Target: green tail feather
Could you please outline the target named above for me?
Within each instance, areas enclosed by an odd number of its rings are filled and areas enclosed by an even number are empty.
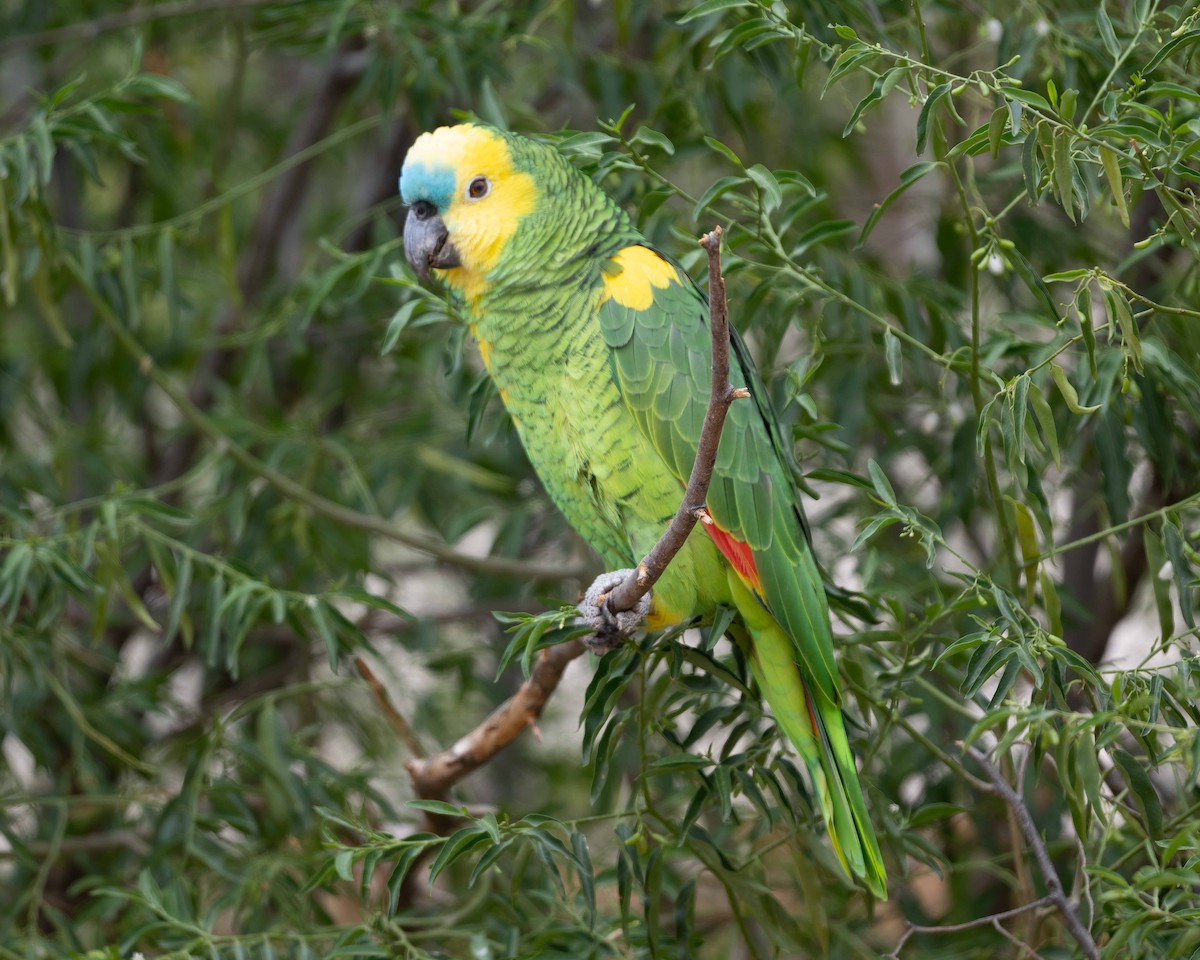
[[[808,767],[834,850],[847,873],[862,880],[873,895],[882,900],[886,899],[886,876],[881,853],[867,810],[840,709],[817,698],[809,697],[792,655],[793,644],[776,624],[750,626],[753,652],[750,662],[752,671],[777,721]]]

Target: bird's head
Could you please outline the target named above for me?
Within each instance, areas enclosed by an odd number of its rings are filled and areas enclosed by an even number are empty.
[[[407,260],[423,279],[434,269],[439,277],[470,296],[498,263],[522,219],[532,211],[538,195],[534,180],[518,158],[519,139],[474,123],[441,128],[419,136],[405,158],[399,182],[402,198],[409,208],[404,230],[404,247]]]

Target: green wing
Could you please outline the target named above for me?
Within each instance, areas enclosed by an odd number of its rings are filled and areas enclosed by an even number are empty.
[[[707,503],[716,526],[750,547],[762,587],[754,592],[794,642],[807,684],[832,705],[841,704],[823,584],[808,543],[807,530],[791,465],[763,388],[737,331],[731,330],[731,384],[750,389],[751,398],[732,404],[723,431]],[[685,483],[692,468],[711,389],[711,347],[707,299],[681,269],[680,282],[656,289],[650,308],[636,311],[609,299],[601,306],[599,319],[603,336],[610,349],[613,378],[643,432],[675,475]]]
[[[731,405],[722,435],[706,505],[717,527],[739,543],[732,549],[741,556],[748,545],[757,579],[729,573],[729,585],[745,625],[735,625],[738,635],[752,639],[754,674],[781,727],[808,765],[835,851],[847,872],[860,877],[877,897],[886,898],[886,875],[845,732],[824,586],[812,553],[790,459],[763,388],[740,338],[731,330],[731,384],[750,390],[750,399]],[[711,341],[706,298],[677,266],[681,282],[654,289],[650,307],[638,311],[608,299],[600,309],[601,331],[611,351],[612,377],[643,433],[681,483],[685,483],[692,468],[711,389]]]

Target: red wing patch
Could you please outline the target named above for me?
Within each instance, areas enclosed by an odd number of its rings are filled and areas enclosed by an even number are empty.
[[[737,572],[743,581],[760,597],[762,596],[762,587],[751,548],[727,532],[722,530],[714,523],[704,523],[702,525],[720,551]]]

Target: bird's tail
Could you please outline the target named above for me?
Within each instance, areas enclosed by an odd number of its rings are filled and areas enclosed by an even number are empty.
[[[778,625],[773,624],[766,628],[751,628],[753,654],[750,661],[753,674],[778,723],[805,763],[809,771],[835,852],[847,873],[860,879],[877,898],[886,899],[886,876],[881,853],[867,810],[840,709],[817,696],[810,696],[791,652],[793,644]]]

